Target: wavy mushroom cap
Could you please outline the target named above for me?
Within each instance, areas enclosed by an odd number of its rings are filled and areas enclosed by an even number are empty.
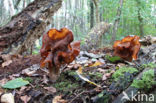
[[[80,41],[71,43],[73,40],[73,36],[72,32],[69,29],[65,28],[60,29],[62,30],[51,29],[47,32],[48,33],[44,35],[42,41],[42,46],[40,50],[41,58],[42,56],[41,63],[40,62],[42,68],[43,67],[44,67],[46,63],[48,63],[52,66],[50,67],[48,68],[54,67],[54,66],[59,68],[62,64],[67,64],[72,62],[76,57],[77,56],[79,55],[80,49]]]
[[[137,58],[138,53],[140,49],[140,45],[141,47],[139,40],[139,36],[127,36],[121,40],[119,40],[115,41],[113,46],[114,50],[114,55],[119,56],[124,59],[130,61],[138,59]]]

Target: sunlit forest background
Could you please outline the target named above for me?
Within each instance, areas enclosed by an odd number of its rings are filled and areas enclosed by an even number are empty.
[[[76,40],[82,40],[87,34],[91,29],[95,25],[99,22],[103,21],[109,23],[112,25],[109,31],[103,37],[103,41],[102,39],[103,44],[108,44],[112,42],[114,35],[116,40],[128,35],[138,35],[142,37],[146,35],[156,35],[156,0],[64,0],[62,6],[59,10],[52,18],[51,16],[51,21],[53,21],[47,29],[47,30],[51,28],[55,28],[59,29],[63,27],[66,27],[72,30]],[[12,16],[13,16],[20,12],[24,8],[31,2],[34,0],[1,0],[0,5],[0,26],[3,26],[8,23]],[[39,42],[38,45],[34,48],[40,48]]]

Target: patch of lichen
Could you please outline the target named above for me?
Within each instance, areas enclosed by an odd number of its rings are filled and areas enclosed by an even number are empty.
[[[139,71],[137,69],[132,67],[127,67],[126,66],[119,68],[112,76],[112,78],[116,81],[118,81],[120,77],[124,76],[124,73],[128,72],[129,73],[137,73]]]
[[[153,79],[155,79],[154,76],[154,70],[152,69],[149,70],[143,73],[143,75],[141,79],[139,80],[134,79],[136,80],[134,80],[131,86],[136,87],[134,88],[144,89],[148,90],[149,89],[154,85],[156,85],[156,81]]]

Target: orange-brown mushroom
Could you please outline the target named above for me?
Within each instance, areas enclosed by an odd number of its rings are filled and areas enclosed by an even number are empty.
[[[139,42],[139,37],[137,36],[127,36],[121,40],[119,40],[115,41],[113,47],[114,51],[114,55],[121,57],[121,58],[126,60],[129,61],[136,60],[137,58],[138,53],[140,49],[140,45],[141,46]]]
[[[60,71],[59,73],[60,70],[59,70],[62,64],[68,64],[72,62],[79,54],[80,50],[80,43],[79,41],[71,43],[72,42],[74,38],[72,32],[66,28],[62,28],[61,30],[51,29],[45,34],[43,36],[42,42],[42,46],[40,50],[41,57],[41,61],[40,63],[41,67],[45,67],[47,64],[49,71],[49,75],[53,81],[55,81],[59,75]]]

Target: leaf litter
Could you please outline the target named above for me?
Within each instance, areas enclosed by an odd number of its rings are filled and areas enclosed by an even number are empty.
[[[39,66],[36,65],[31,67],[29,66],[22,70],[17,73],[16,71],[10,71],[12,72],[8,75],[5,74],[0,77],[0,83],[4,85],[8,81],[11,79],[16,78],[23,78],[23,80],[29,81],[29,85],[23,86],[13,90],[7,90],[8,93],[13,93],[14,90],[14,97],[16,102],[19,103],[28,103],[26,102],[33,103],[43,103],[41,102],[48,103],[67,103],[71,101],[71,103],[81,103],[86,102],[88,103],[92,101],[91,97],[92,98],[103,92],[108,89],[113,90],[111,91],[116,90],[117,87],[113,86],[114,85],[112,81],[112,74],[121,67],[128,65],[130,65],[128,63],[124,61],[116,62],[110,62],[106,57],[106,55],[110,55],[111,57],[113,56],[109,54],[111,50],[107,50],[105,47],[106,53],[105,51],[101,49],[93,52],[88,53],[85,51],[86,52],[81,52],[79,56],[71,63],[64,68],[63,71],[58,79],[54,84],[50,82],[46,72],[44,72],[44,69],[38,68]],[[5,89],[1,88],[0,93],[5,93]],[[105,53],[105,55],[100,55],[101,52],[101,54]],[[89,80],[89,83],[85,82]],[[115,92],[117,93],[115,94],[119,93],[121,92]],[[100,89],[96,89],[100,87]],[[33,75],[36,74],[38,75]]]

